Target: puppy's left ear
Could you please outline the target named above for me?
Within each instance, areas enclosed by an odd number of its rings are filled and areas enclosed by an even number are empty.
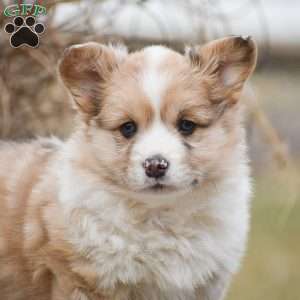
[[[209,99],[215,103],[219,103],[226,99],[229,103],[233,104],[236,103],[241,93],[244,83],[254,70],[257,59],[257,47],[253,40],[249,37],[245,38],[233,36],[213,41],[207,44],[202,47],[198,46],[188,49],[186,54],[188,57],[197,75],[199,75],[199,79],[203,80],[209,87]]]

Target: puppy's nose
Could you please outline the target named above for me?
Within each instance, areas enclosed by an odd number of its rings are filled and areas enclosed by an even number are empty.
[[[151,178],[159,178],[164,177],[169,166],[169,162],[163,157],[160,155],[155,155],[145,160],[145,161],[143,164],[143,166],[145,170],[146,175]]]

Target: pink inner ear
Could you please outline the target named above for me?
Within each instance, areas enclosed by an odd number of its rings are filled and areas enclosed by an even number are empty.
[[[244,68],[241,66],[235,66],[231,64],[229,64],[223,68],[221,76],[222,82],[226,87],[232,86],[239,82],[241,78],[240,78]]]

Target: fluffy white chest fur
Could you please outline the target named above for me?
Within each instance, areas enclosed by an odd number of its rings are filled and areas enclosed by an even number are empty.
[[[212,185],[197,192],[192,192],[172,200],[172,202],[158,207],[149,205],[112,194],[94,180],[92,176],[83,173],[74,175],[71,165],[67,162],[62,170],[60,179],[61,185],[60,196],[69,229],[68,236],[71,242],[80,253],[89,258],[91,262],[91,267],[97,273],[99,289],[112,290],[121,283],[128,287],[127,292],[129,294],[139,286],[143,286],[141,295],[136,298],[128,298],[123,289],[122,296],[113,295],[115,299],[198,299],[196,293],[197,289],[215,279],[236,272],[245,247],[248,228],[248,201],[250,189],[247,166],[243,163],[234,165],[232,176],[226,178],[216,186]]]

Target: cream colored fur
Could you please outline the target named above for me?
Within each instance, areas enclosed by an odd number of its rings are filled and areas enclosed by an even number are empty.
[[[4,300],[223,300],[232,276],[238,269],[246,246],[249,218],[249,198],[251,189],[244,131],[242,123],[242,106],[238,100],[243,84],[254,68],[256,56],[255,44],[249,39],[231,37],[208,44],[201,49],[195,48],[184,56],[164,47],[150,47],[130,55],[122,48],[116,49],[93,43],[73,47],[67,50],[59,66],[62,79],[71,92],[78,110],[78,123],[69,140],[39,139],[30,143],[1,143],[0,149],[0,293]],[[169,160],[169,168],[165,177],[161,179],[147,178],[142,162],[157,153]],[[199,124],[197,128],[188,138],[178,131],[177,122],[182,116]],[[139,125],[135,137],[126,140],[120,133],[120,126],[128,120],[133,120]],[[154,188],[158,182],[162,187],[158,190]]]

